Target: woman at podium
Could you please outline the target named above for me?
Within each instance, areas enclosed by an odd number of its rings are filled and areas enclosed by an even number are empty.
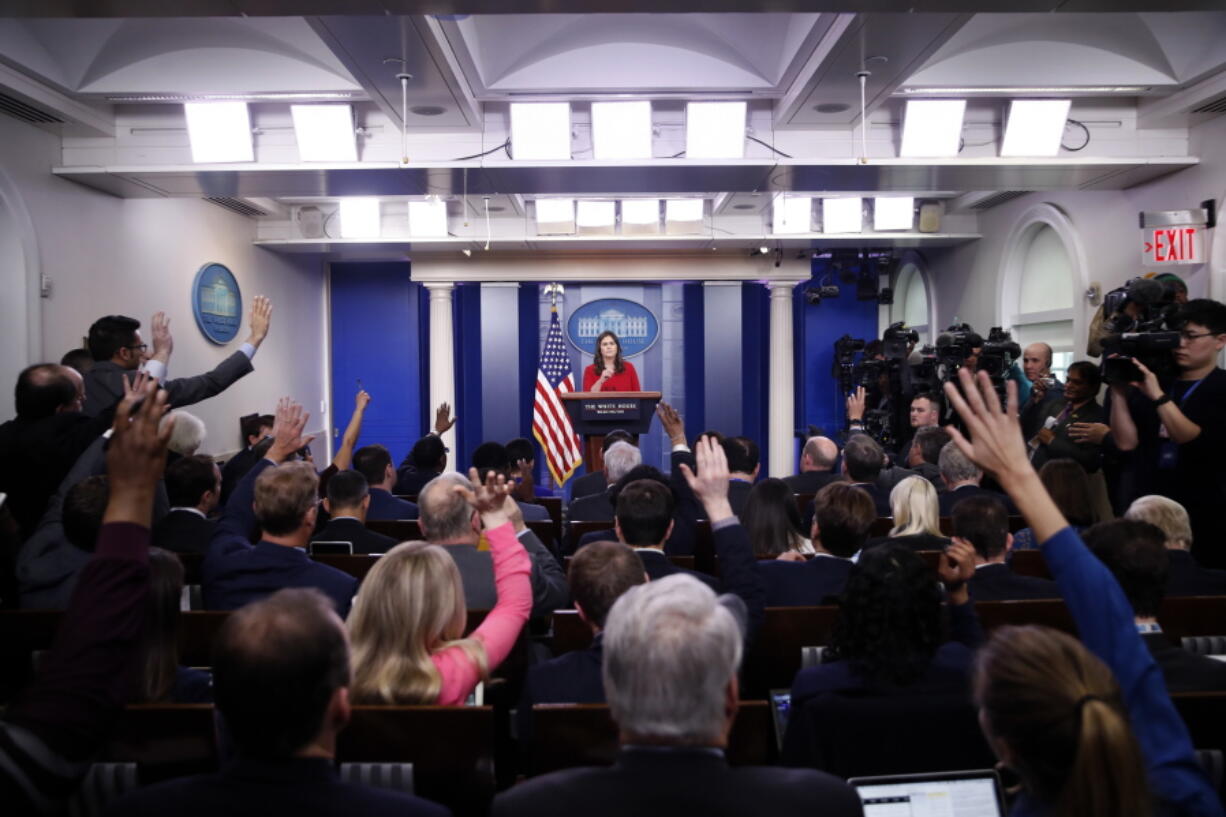
[[[607,330],[598,336],[593,363],[584,370],[583,391],[626,391],[635,392],[641,390],[637,374],[633,365],[622,358],[620,342],[615,333]]]

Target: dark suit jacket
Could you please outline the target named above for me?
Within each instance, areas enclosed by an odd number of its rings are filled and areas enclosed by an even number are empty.
[[[796,494],[814,494],[821,490],[826,484],[843,479],[839,473],[830,471],[808,471],[783,478],[788,487]]]
[[[1045,409],[1049,403],[1064,400],[1064,384],[1053,376],[1054,384],[1048,387],[1043,399],[1037,402],[1028,399],[1018,413],[1023,435],[1027,439],[1032,438],[1042,426],[1047,415]]]
[[[554,703],[602,703],[606,702],[602,676],[602,633],[597,633],[588,649],[570,652],[528,668],[520,701],[516,714],[517,736],[522,746],[530,743],[533,735],[531,706],[535,704]]]
[[[1093,473],[1101,467],[1102,447],[1101,443],[1073,442],[1068,435],[1068,428],[1073,423],[1103,423],[1108,419],[1098,402],[1093,400],[1066,415],[1067,400],[1061,399],[1047,401],[1038,413],[1036,433],[1038,428],[1042,428],[1048,417],[1058,418],[1059,422],[1053,427],[1054,437],[1050,443],[1038,446],[1032,457],[1032,464],[1037,469],[1050,460],[1062,458],[1072,459],[1082,465],[1088,473]]]
[[[711,817],[757,814],[835,817],[858,817],[863,813],[858,795],[842,781],[817,771],[771,767],[730,767],[720,751],[701,749],[622,748],[613,767],[566,770],[534,778],[509,789],[496,797],[491,814],[495,817],[553,817],[573,817],[578,814],[593,817],[701,815]]]
[[[108,411],[95,419],[78,412],[57,414],[34,421],[16,419],[0,424],[0,492],[7,494],[6,506],[10,509],[20,528],[20,540],[24,541],[33,533],[51,498],[76,461],[95,440],[110,427],[114,413]]]
[[[221,468],[222,481],[220,501],[224,505],[228,500],[234,489],[242,478],[262,457],[252,446],[248,446],[227,460]]]
[[[977,568],[974,576],[969,583],[969,591],[974,601],[1000,601],[1038,599],[1055,599],[1061,597],[1057,584],[1052,580],[1016,574],[1005,564],[989,564]]]
[[[375,817],[444,817],[451,813],[442,806],[405,793],[340,782],[332,760],[317,758],[300,758],[281,760],[259,760],[244,758],[227,765],[220,773],[178,778],[155,785],[138,788],[111,806],[106,813],[112,817],[136,817],[171,814],[181,817],[215,817],[223,814],[238,817],[273,817],[278,814],[297,817],[349,817],[353,815],[371,815]]]
[[[894,544],[903,545],[917,551],[943,550],[951,543],[951,539],[941,536],[935,536],[931,534],[913,534],[911,535],[891,537],[887,536],[870,539],[864,547],[868,548]]]
[[[532,618],[550,617],[553,610],[567,607],[569,603],[569,589],[561,567],[555,558],[532,531],[527,530],[517,536],[532,560],[531,584],[533,592]],[[460,572],[467,608],[474,610],[491,610],[497,602],[497,593],[494,578],[492,556],[489,551],[479,551],[475,545],[441,545],[455,562]]]
[[[653,581],[672,575],[680,573],[691,575],[709,586],[715,593],[720,591],[719,581],[713,577],[700,572],[672,564],[664,553],[648,548],[635,549],[643,564],[645,573]]]
[[[805,562],[790,562],[775,560],[761,560],[756,563],[756,568],[764,583],[766,590],[767,606],[819,606],[827,603],[827,597],[840,595],[843,591],[853,563],[849,560],[825,555],[819,555]]]
[[[1226,691],[1226,664],[1205,656],[1194,654],[1172,644],[1162,632],[1142,634],[1142,638],[1165,678],[1168,692]]]
[[[332,518],[319,532],[310,539],[312,543],[319,541],[329,542],[346,541],[352,543],[354,554],[385,553],[399,543],[396,539],[369,529],[358,519],[351,517]]]
[[[603,470],[597,470],[578,477],[572,485],[571,495],[573,499],[603,492],[607,486],[607,478]]]
[[[1170,562],[1166,590],[1167,596],[1212,595],[1226,595],[1226,571],[1203,568],[1195,561],[1190,552],[1178,550],[1168,550]]]
[[[219,520],[202,566],[202,589],[205,608],[213,610],[233,610],[285,588],[312,587],[319,589],[332,599],[341,618],[346,617],[358,585],[357,579],[331,567],[315,562],[301,549],[261,541],[253,546],[250,541],[251,532],[257,525],[252,507],[254,484],[260,473],[273,465],[268,459],[258,462],[240,482]]]
[[[615,510],[610,497],[610,493],[608,489],[601,492],[572,500],[567,510],[567,521],[610,521],[614,519]]]
[[[952,491],[947,491],[938,495],[939,511],[942,517],[950,516],[953,507],[958,501],[971,496],[987,495],[1002,501],[1008,513],[1014,516],[1017,512],[1016,508],[1006,495],[977,486],[967,485]]]
[[[216,526],[216,521],[205,518],[188,510],[177,509],[172,511],[155,524],[152,530],[152,545],[160,548],[178,553],[195,553],[202,554],[206,552]]]
[[[394,489],[394,494],[417,496],[428,482],[438,476],[440,472],[429,470],[418,470],[402,461],[401,467],[397,472],[397,479]]]
[[[748,482],[737,479],[730,480],[728,499],[734,513],[738,516],[742,515],[748,500],[749,494],[753,488],[753,484]]]
[[[168,392],[168,404],[172,407],[180,407],[200,402],[222,392],[239,379],[253,370],[252,361],[241,351],[236,351],[220,363],[210,372],[195,376],[168,380],[160,385]],[[84,413],[90,416],[97,415],[118,403],[123,394],[123,375],[132,373],[109,361],[97,361],[84,376],[86,395]]]
[[[372,487],[369,491],[371,501],[367,511],[367,520],[413,520],[419,518],[419,510],[416,504],[399,498],[385,490]]]
[[[936,489],[938,493],[945,492],[945,485],[940,476],[939,467],[935,464],[924,461],[912,469],[914,473],[929,481]]]
[[[542,505],[516,500],[525,521],[551,521],[551,517],[547,508]]]

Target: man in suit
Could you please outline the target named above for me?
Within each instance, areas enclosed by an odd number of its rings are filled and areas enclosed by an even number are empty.
[[[1022,362],[1023,373],[1031,385],[1030,395],[1023,405],[1019,414],[1023,435],[1029,439],[1042,427],[1044,419],[1041,410],[1048,401],[1058,400],[1064,398],[1064,386],[1051,371],[1053,356],[1053,349],[1046,343],[1038,342],[1027,346],[1023,351]]]
[[[369,529],[365,525],[367,510],[370,503],[369,489],[365,477],[356,471],[346,470],[333,475],[326,486],[327,496],[323,504],[330,517],[328,523],[311,538],[311,543],[322,542],[349,542],[354,554],[385,553],[397,544],[397,540]]]
[[[501,443],[493,442],[484,442],[475,449],[472,456],[472,467],[477,468],[481,479],[484,480],[487,473],[492,470],[496,471],[504,475],[508,481],[513,480],[510,458],[505,448]],[[551,521],[548,510],[542,505],[516,500],[525,521]]]
[[[768,606],[810,606],[827,604],[829,597],[838,597],[843,591],[856,555],[866,544],[871,527],[877,516],[871,497],[860,487],[836,481],[824,487],[816,494],[811,536],[816,555],[807,561],[800,554],[792,552],[771,561],[758,561],[756,567],[765,582]]]
[[[612,520],[614,516],[614,507],[612,497],[614,486],[631,470],[641,464],[641,452],[637,447],[625,442],[619,442],[611,446],[604,454],[604,473],[608,482],[604,491],[572,500],[568,508],[567,517],[568,521],[599,521]]]
[[[176,460],[166,468],[165,483],[170,505],[170,512],[153,526],[152,539],[154,546],[179,553],[206,553],[216,525],[209,517],[218,505],[221,488],[221,473],[215,462],[207,456],[195,455]]]
[[[624,485],[618,494],[614,525],[617,540],[634,548],[648,577],[653,581],[677,573],[688,573],[716,591],[720,583],[714,577],[673,564],[665,553],[664,546],[673,529],[674,497],[669,487],[651,479],[639,479]]]
[[[809,437],[803,448],[800,461],[800,474],[785,477],[784,481],[795,494],[815,494],[828,483],[840,479],[841,475],[833,469],[840,453],[837,444],[832,440],[823,436]]]
[[[383,815],[401,817],[444,817],[447,809],[405,793],[341,782],[335,769],[336,738],[350,720],[349,688],[351,677],[347,632],[325,596],[312,589],[283,590],[232,614],[219,631],[214,653],[213,686],[216,706],[237,751],[235,759],[219,772],[175,779],[157,785],[139,788],[112,806],[110,814],[139,816],[173,813],[184,817],[265,813],[328,815]]]
[[[532,731],[531,706],[540,703],[605,703],[605,695],[601,676],[602,656],[602,631],[613,603],[627,590],[648,580],[640,560],[632,548],[624,544],[610,541],[598,541],[580,548],[571,560],[567,575],[577,613],[591,630],[594,639],[588,648],[567,653],[529,668],[525,679],[523,692],[517,713],[518,736],[522,746],[530,743]]]
[[[206,609],[233,610],[285,588],[314,587],[327,594],[342,617],[347,615],[358,584],[354,577],[310,559],[306,551],[317,518],[318,478],[312,466],[302,461],[288,461],[312,439],[302,435],[308,415],[295,403],[284,398],[278,406],[272,444],[265,457],[242,479],[224,509],[202,565],[202,591]],[[251,540],[258,527],[264,534],[254,546]]]
[[[854,485],[864,490],[872,500],[878,517],[891,517],[892,513],[888,494],[876,483],[884,465],[885,455],[880,445],[867,434],[853,434],[844,445],[842,469],[843,475]]]
[[[636,814],[641,816],[686,814],[725,815],[757,814],[844,817],[861,814],[860,798],[842,781],[818,771],[769,767],[730,767],[724,755],[739,700],[737,673],[743,651],[743,635],[734,604],[722,603],[711,589],[690,575],[674,575],[627,590],[612,607],[604,632],[602,675],[611,714],[618,727],[621,747],[612,767],[567,770],[531,779],[496,796],[492,811],[494,817],[525,815],[570,817]]]
[[[361,447],[353,454],[353,469],[365,477],[368,484],[370,500],[367,515],[368,520],[409,520],[418,519],[419,507],[414,503],[395,496],[390,492],[397,479],[390,454],[384,446],[376,444]]]
[[[747,436],[727,437],[720,441],[727,459],[731,482],[728,498],[734,513],[739,516],[743,512],[751,490],[760,470],[760,454],[758,445]]]
[[[952,508],[952,538],[954,542],[970,545],[975,551],[975,574],[969,583],[971,598],[976,601],[999,601],[1054,598],[1061,597],[1055,581],[1013,573],[1006,562],[1014,540],[1008,529],[1008,517],[1003,503],[991,496],[978,495],[959,500]]]
[[[459,568],[467,609],[491,610],[497,602],[492,559],[489,551],[478,550],[482,530],[480,516],[455,489],[459,487],[472,488],[468,478],[456,472],[447,472],[427,483],[418,496],[421,513],[420,524],[423,538],[430,543],[443,546]],[[566,607],[569,599],[569,590],[561,566],[539,539],[524,523],[523,515],[517,512],[512,517],[517,536],[532,560],[531,584],[533,592],[532,618],[549,618],[554,609]]]
[[[1133,609],[1137,629],[1162,673],[1169,692],[1226,691],[1226,664],[1183,650],[1167,638],[1156,618],[1164,596],[1169,559],[1162,530],[1146,522],[1127,519],[1121,519],[1092,526],[1082,534],[1085,544],[1111,570]]]
[[[1151,495],[1136,499],[1125,513],[1125,518],[1150,523],[1163,531],[1169,561],[1168,578],[1165,590],[1166,596],[1226,595],[1226,571],[1201,567],[1191,555],[1192,533],[1189,517],[1182,505],[1167,497],[1156,495]]]
[[[1106,420],[1103,410],[1095,398],[1101,386],[1101,377],[1098,366],[1087,361],[1078,361],[1069,366],[1062,398],[1049,399],[1035,414],[1036,430],[1029,440],[1032,464],[1037,469],[1050,460],[1061,458],[1074,459],[1089,473],[1095,473],[1101,465],[1102,445],[1087,439],[1074,442],[1069,435],[1069,427],[1073,424],[1100,424]]]
[[[80,456],[111,425],[112,411],[93,418],[86,416],[81,410],[84,399],[84,381],[80,373],[70,367],[52,364],[38,364],[26,368],[19,374],[14,392],[16,417],[0,426],[0,492],[7,494],[6,506],[11,510],[19,526],[19,538],[23,541],[32,535],[52,496]]]
[[[601,469],[586,474],[576,479],[571,488],[571,497],[575,499],[604,491],[609,482]],[[635,437],[628,432],[620,429],[615,429],[606,434],[602,442],[602,453],[607,452],[612,445],[618,442],[625,442],[635,445]]]
[[[220,503],[224,505],[240,479],[261,459],[270,442],[266,442],[273,426],[274,420],[273,415],[254,413],[240,417],[240,431],[245,447],[225,462],[221,469],[222,479],[222,489]]]
[[[940,516],[950,516],[954,505],[958,502],[969,497],[986,495],[1003,502],[1009,514],[1017,512],[1011,502],[1002,494],[980,487],[984,472],[970,461],[953,442],[948,442],[941,450],[938,461],[940,474],[946,490],[938,496]]]
[[[940,450],[951,440],[949,433],[941,426],[926,426],[917,430],[912,441],[907,467],[916,474],[926,479],[940,492],[946,489],[944,483],[940,478],[939,463]]]
[[[85,414],[95,416],[114,406],[123,395],[123,375],[143,367],[168,393],[170,407],[187,406],[217,395],[253,369],[252,359],[268,333],[272,308],[268,298],[256,295],[250,308],[250,333],[240,348],[208,373],[191,377],[167,380],[167,369],[173,345],[168,319],[160,312],[153,316],[151,329],[153,348],[151,355],[139,332],[140,322],[130,317],[113,315],[100,318],[89,328],[88,346],[96,362],[85,375]]]

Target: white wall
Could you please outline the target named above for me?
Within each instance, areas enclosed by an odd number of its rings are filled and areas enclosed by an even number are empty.
[[[0,115],[0,171],[11,181],[31,219],[41,272],[52,279],[52,297],[38,301],[42,333],[34,348],[18,350],[6,344],[0,351],[5,383],[11,383],[20,367],[39,360],[57,360],[68,349],[80,346],[91,322],[103,314],[122,313],[141,320],[146,334],[151,313],[162,309],[170,318],[175,341],[170,377],[203,373],[238,348],[246,332],[224,348],[206,341],[194,323],[189,290],[198,269],[207,262],[223,262],[234,274],[243,293],[245,322],[252,296],[263,293],[273,300],[273,326],[255,361],[256,370],[228,391],[189,410],[201,417],[210,429],[204,451],[218,455],[238,448],[237,417],[255,411],[272,412],[278,397],[287,394],[302,402],[313,415],[308,428],[323,429],[321,402],[325,397],[324,351],[325,287],[321,261],[312,258],[282,256],[253,247],[255,222],[199,200],[161,199],[122,200],[52,177],[50,168],[59,163],[59,137]],[[0,270],[7,316],[10,293],[26,291],[26,271]],[[11,402],[0,403],[0,419],[12,416]]]
[[[939,328],[949,325],[955,319],[968,322],[983,332],[1006,319],[999,310],[997,282],[1003,271],[1006,242],[1024,212],[1041,203],[1051,203],[1067,215],[1080,242],[1088,265],[1086,280],[1101,283],[1104,293],[1132,277],[1152,270],[1142,265],[1139,211],[1197,207],[1203,199],[1215,199],[1220,212],[1226,195],[1226,116],[1218,116],[1190,129],[1191,154],[1200,158],[1200,165],[1125,191],[1062,191],[1033,193],[987,211],[980,218],[981,240],[952,249],[927,252],[937,296]],[[1226,230],[1218,228],[1205,265],[1159,268],[1177,273],[1188,282],[1191,296],[1226,299]],[[1087,324],[1095,309],[1086,303],[1075,285],[1075,301]],[[1084,336],[1078,339],[1078,355],[1084,355]]]

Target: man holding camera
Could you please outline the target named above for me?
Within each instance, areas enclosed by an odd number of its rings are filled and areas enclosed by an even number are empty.
[[[1171,322],[1179,328],[1180,344],[1172,353],[1176,371],[1174,379],[1161,381],[1143,362],[1133,359],[1139,376],[1126,396],[1118,386],[1113,389],[1110,424],[1113,440],[1121,451],[1134,452],[1136,472],[1152,472],[1155,492],[1170,496],[1187,508],[1192,522],[1195,558],[1205,567],[1226,567],[1226,516],[1221,512],[1226,502],[1226,474],[1220,466],[1226,453],[1226,372],[1216,366],[1218,358],[1226,343],[1226,305],[1206,299],[1195,299],[1183,306]]]

